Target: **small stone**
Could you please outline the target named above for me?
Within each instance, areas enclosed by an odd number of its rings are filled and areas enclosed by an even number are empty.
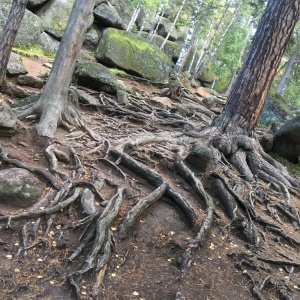
[[[139,293],[136,291],[134,291],[133,294],[135,296],[139,296]]]

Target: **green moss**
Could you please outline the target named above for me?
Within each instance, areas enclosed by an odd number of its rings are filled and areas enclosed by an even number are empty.
[[[33,57],[51,57],[51,58],[55,57],[55,52],[48,51],[44,51],[39,45],[32,44],[34,45],[22,46],[14,47],[13,50],[15,52],[26,56]]]
[[[226,79],[219,81],[218,81],[214,87],[214,88],[218,93],[222,93],[225,92],[230,82],[230,78],[226,78]]]
[[[269,93],[269,94],[274,102],[284,111],[289,115],[290,115],[291,111],[286,102],[284,98],[278,93],[273,89],[271,89]]]
[[[126,76],[128,74],[123,70],[122,70],[115,68],[107,68],[114,73],[116,75],[122,76]]]

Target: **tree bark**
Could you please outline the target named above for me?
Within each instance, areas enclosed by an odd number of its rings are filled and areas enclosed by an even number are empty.
[[[40,136],[53,137],[58,125],[60,124],[62,116],[68,109],[67,95],[78,56],[84,39],[84,35],[88,26],[88,21],[92,13],[95,4],[95,0],[88,0],[84,1],[80,0],[76,0],[74,4],[63,36],[50,73],[43,93],[37,104],[41,106],[41,114],[39,123],[37,126],[37,131]]]
[[[12,48],[19,28],[24,15],[26,7],[28,0],[14,0],[11,9],[0,40],[0,88],[3,84],[5,79],[7,67]]]
[[[253,39],[248,55],[229,96],[226,104],[221,115],[215,119],[212,125],[230,133],[239,132],[245,133],[252,135],[262,110],[266,97],[276,73],[277,69],[290,37],[299,18],[300,10],[300,0],[284,0],[280,1],[274,0],[269,0],[266,8]]]

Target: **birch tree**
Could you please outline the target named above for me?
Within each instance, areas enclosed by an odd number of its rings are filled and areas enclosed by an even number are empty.
[[[276,88],[276,92],[280,94],[281,95],[283,95],[287,82],[293,70],[294,66],[299,54],[300,48],[300,42],[299,33],[300,33],[298,30],[297,36],[298,40],[290,57],[289,58],[284,72],[280,79],[280,80]]]
[[[189,27],[185,41],[183,46],[181,50],[177,61],[172,72],[172,73],[176,74],[182,70],[185,60],[189,51],[192,40],[194,35],[196,24],[197,19],[199,15],[202,3],[202,0],[197,0],[195,6],[191,19]]]

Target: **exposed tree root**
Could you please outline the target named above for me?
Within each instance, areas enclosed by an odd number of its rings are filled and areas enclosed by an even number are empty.
[[[230,255],[239,269],[251,280],[253,296],[264,300],[264,292],[274,279],[270,276],[271,270],[275,266],[300,268],[300,264],[296,256],[285,255],[283,260],[274,255],[281,255],[277,248],[285,241],[285,246],[298,252],[300,242],[290,234],[290,230],[298,230],[300,226],[299,213],[295,205],[299,184],[278,162],[265,154],[255,138],[237,134],[226,134],[211,126],[197,133],[199,118],[192,114],[187,118],[162,108],[152,107],[145,98],[139,101],[130,95],[130,104],[125,107],[118,104],[109,96],[101,94],[100,104],[95,106],[103,113],[89,116],[103,125],[91,130],[79,116],[78,107],[74,105],[61,115],[59,122],[71,131],[79,127],[89,133],[69,137],[68,146],[55,142],[46,148],[45,156],[52,174],[35,167],[30,167],[16,159],[10,158],[6,150],[1,147],[0,156],[4,162],[23,168],[40,175],[57,191],[51,190],[36,204],[25,212],[12,215],[1,215],[0,220],[10,228],[12,221],[31,218],[34,222],[20,225],[20,244],[14,257],[27,257],[30,249],[38,247],[52,248],[48,238],[53,232],[56,218],[63,215],[67,220],[54,238],[56,245],[61,242],[66,232],[71,230],[79,236],[77,243],[71,250],[65,253],[66,258],[64,283],[71,284],[78,299],[82,297],[82,282],[89,273],[94,279],[89,296],[93,299],[101,299],[103,281],[109,265],[114,237],[114,231],[118,232],[117,238],[124,239],[131,235],[137,222],[151,205],[163,198],[182,213],[194,234],[193,238],[178,246],[180,253],[177,261],[182,285],[196,255],[201,252],[198,247],[205,247],[210,233],[221,219],[230,225],[225,226],[229,233],[233,233],[244,242],[245,252],[235,252]],[[185,163],[185,159],[196,144],[211,147],[215,169],[197,174]],[[283,299],[291,299],[290,280],[277,280],[278,294]],[[69,146],[83,140],[90,148],[82,154],[75,152],[78,148]],[[40,112],[38,104],[20,113],[22,117]],[[154,134],[159,124],[171,129],[168,133]],[[143,191],[132,178],[132,174],[148,186]],[[181,293],[174,291],[175,299],[186,299]],[[259,280],[250,272],[257,272],[260,276]],[[56,176],[66,183],[62,187]],[[264,256],[264,250],[273,255]],[[61,150],[59,146],[64,146],[66,150]],[[222,209],[227,216],[222,216]],[[224,224],[220,231],[224,232]],[[118,119],[111,117],[117,115]]]

